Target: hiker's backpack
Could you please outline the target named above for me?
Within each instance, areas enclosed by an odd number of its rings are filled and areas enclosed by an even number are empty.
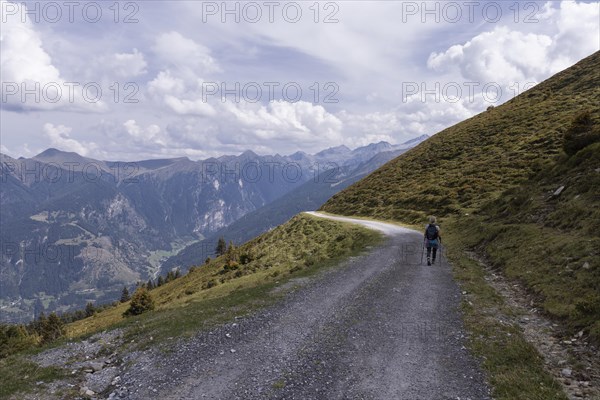
[[[439,233],[438,234],[438,229],[435,225],[431,224],[430,223],[426,229],[425,235],[427,240],[434,240],[438,239]]]

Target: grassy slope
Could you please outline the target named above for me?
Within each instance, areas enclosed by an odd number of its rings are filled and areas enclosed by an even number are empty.
[[[534,293],[543,309],[552,316],[562,320],[570,334],[582,329],[596,341],[600,341],[600,234],[600,143],[596,143],[569,157],[563,156],[525,183],[507,191],[498,199],[487,204],[476,217],[472,216],[452,219],[453,230],[460,232],[463,245],[477,250],[479,254],[484,255],[493,266],[501,269],[508,277],[520,281]],[[559,197],[550,196],[562,184],[566,187]]]
[[[171,336],[191,335],[206,323],[223,321],[246,312],[273,300],[272,288],[290,278],[309,274],[344,257],[362,250],[366,246],[374,243],[380,238],[379,234],[360,227],[321,219],[305,215],[299,215],[282,225],[250,241],[236,249],[237,267],[225,268],[226,262],[224,255],[178,279],[151,291],[156,303],[156,311],[133,318],[123,319],[122,314],[128,306],[128,302],[68,326],[68,336],[79,336],[116,326],[127,326],[132,334],[147,334],[159,339]],[[252,261],[241,261],[248,256]]]
[[[484,112],[439,133],[410,151],[385,165],[364,179],[334,196],[323,206],[323,210],[338,214],[372,216],[398,220],[410,223],[418,221],[433,211],[440,215],[450,215],[461,210],[477,210],[487,200],[496,198],[506,189],[526,181],[531,172],[542,168],[542,162],[551,159],[560,152],[562,137],[573,116],[578,110],[591,109],[599,117],[600,91],[600,53],[596,53],[510,101],[489,111]]]
[[[482,357],[497,399],[564,399],[559,387],[544,370],[543,362],[533,347],[524,340],[519,327],[505,322],[513,312],[486,283],[483,269],[468,257],[463,250],[472,250],[510,278],[519,281],[537,295],[538,305],[548,314],[563,321],[567,334],[582,329],[596,342],[600,341],[600,150],[600,143],[593,144],[570,157],[562,152],[563,135],[577,113],[589,109],[597,130],[600,124],[600,53],[596,53],[505,104],[444,130],[416,148],[390,162],[366,178],[336,195],[321,208],[328,212],[396,220],[406,223],[422,223],[427,215],[434,214],[441,218],[448,255],[453,262],[455,275],[468,295],[468,301],[464,301],[465,321],[471,333],[472,349]],[[559,197],[549,196],[562,184],[566,187]]]

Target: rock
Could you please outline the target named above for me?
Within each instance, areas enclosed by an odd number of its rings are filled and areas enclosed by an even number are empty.
[[[582,267],[582,268],[587,270],[590,269],[590,266],[588,262],[585,262]]]
[[[566,360],[559,360],[558,363],[559,367],[560,366],[566,365]]]
[[[235,349],[231,349],[230,351],[231,353],[235,353],[237,351]]]
[[[119,382],[120,378],[117,380],[118,372],[118,368],[114,367],[108,367],[103,370],[87,376],[85,384],[90,389],[98,393],[103,392],[116,380]]]
[[[95,392],[91,390],[87,390],[84,394],[87,396],[91,396],[90,397],[95,395],[96,394]]]
[[[565,188],[564,184],[563,186],[561,186],[553,193],[553,197],[554,195],[555,197],[560,195]]]
[[[118,385],[120,383],[121,379],[121,377],[120,376],[116,376],[111,382],[111,385],[114,386]]]
[[[568,368],[564,368],[563,370],[562,368],[561,374],[566,377],[571,377],[572,373],[572,370]]]
[[[89,368],[90,368],[95,372],[102,371],[102,368],[104,368],[104,363],[102,362],[92,362],[91,364],[90,362]]]
[[[85,387],[81,387],[80,389],[80,393],[81,395],[85,395],[85,394],[88,390],[88,388],[84,386]]]

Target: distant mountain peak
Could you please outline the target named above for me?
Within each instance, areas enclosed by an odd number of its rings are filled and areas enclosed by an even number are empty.
[[[245,150],[240,156],[240,157],[244,157],[253,158],[259,157],[256,153],[251,150]]]
[[[310,158],[310,157],[306,152],[300,151],[298,151],[288,156],[289,159],[294,160],[296,161]]]
[[[73,152],[67,152],[54,148],[49,148],[44,151],[33,157],[36,158],[45,158],[54,157],[58,155],[78,155],[77,153]]]
[[[316,154],[317,156],[321,156],[337,154],[341,155],[344,154],[350,153],[352,150],[346,146],[345,145],[341,145],[339,146],[333,147],[323,150]]]

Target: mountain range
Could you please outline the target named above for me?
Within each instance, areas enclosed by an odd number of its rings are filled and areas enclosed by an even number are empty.
[[[0,153],[1,176],[0,203],[2,255],[0,267],[0,320],[17,321],[30,319],[43,310],[63,311],[84,305],[87,301],[106,302],[114,300],[124,285],[152,279],[174,267],[185,269],[201,262],[214,248],[212,242],[220,235],[239,244],[289,219],[299,211],[316,209],[334,194],[427,138],[423,135],[401,145],[380,142],[352,150],[345,146],[332,147],[315,154],[297,152],[289,156],[273,155],[259,156],[251,151],[198,161],[186,158],[158,159],[133,162],[106,161],[83,157],[76,153],[49,149],[31,158],[13,158]]]

